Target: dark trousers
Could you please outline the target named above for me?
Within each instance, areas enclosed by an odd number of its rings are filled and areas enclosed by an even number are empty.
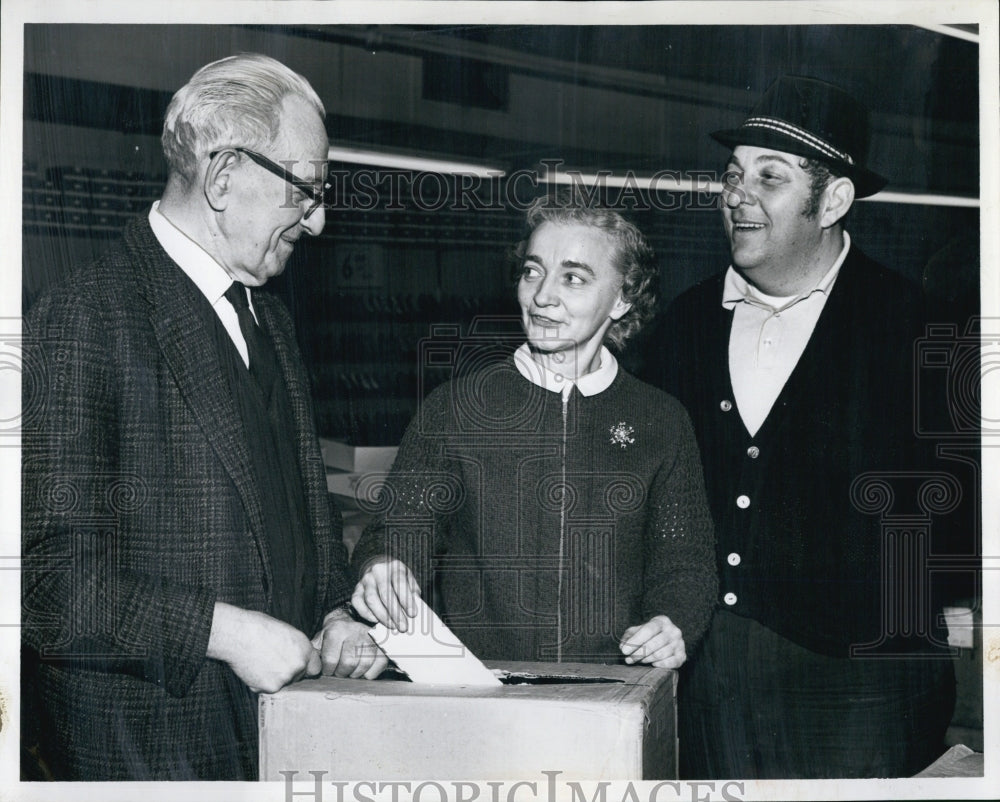
[[[829,657],[812,652],[780,636],[755,621],[718,610],[700,650],[682,673],[679,691],[680,776],[684,779],[760,779],[905,777],[920,772],[944,751],[943,739],[954,708],[955,690],[953,667],[948,657],[924,656],[889,659],[853,659]]]

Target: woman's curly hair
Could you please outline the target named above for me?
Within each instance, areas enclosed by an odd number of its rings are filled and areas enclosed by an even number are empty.
[[[623,300],[631,304],[631,308],[607,330],[606,340],[619,353],[623,350],[626,342],[643,328],[655,315],[657,303],[657,289],[659,273],[654,251],[638,228],[619,213],[572,189],[564,189],[551,196],[542,196],[534,200],[526,212],[526,232],[513,251],[515,277],[519,274],[531,233],[545,222],[561,225],[582,225],[596,228],[606,233],[615,244],[614,265],[623,277],[621,291]]]

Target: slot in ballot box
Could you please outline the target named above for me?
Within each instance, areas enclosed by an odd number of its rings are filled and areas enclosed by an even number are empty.
[[[275,693],[260,696],[260,780],[284,781],[287,776],[310,779],[309,771],[325,771],[324,780],[544,779],[543,771],[558,771],[567,779],[600,780],[674,779],[677,771],[676,707],[676,671],[640,666],[590,664],[487,662],[488,667],[498,672],[504,684],[497,687],[451,687],[413,683],[399,677],[369,681],[326,677],[302,680]]]

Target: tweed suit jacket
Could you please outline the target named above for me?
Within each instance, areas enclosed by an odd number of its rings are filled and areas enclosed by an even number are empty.
[[[905,589],[929,587],[925,566],[903,560],[883,533],[883,515],[920,514],[918,483],[939,468],[933,460],[929,443],[915,434],[916,388],[915,348],[924,333],[925,308],[917,286],[851,247],[807,346],[761,428],[751,437],[740,420],[730,380],[728,348],[733,312],[721,307],[724,274],[718,274],[686,291],[670,305],[653,338],[644,379],[678,396],[690,413],[701,453],[710,505],[715,523],[720,581],[718,607],[754,619],[796,643],[823,654],[846,657],[853,648],[884,652],[935,649],[944,640],[929,600]],[[947,532],[937,532],[927,548],[942,551]],[[900,625],[901,605],[916,624],[909,633]],[[885,487],[894,505],[877,509]],[[898,562],[898,579],[890,581],[885,572]]]
[[[260,494],[252,477],[250,448],[211,335],[195,305],[209,302],[161,248],[145,218],[129,224],[119,245],[43,297],[26,318],[23,448],[23,642],[28,659],[25,707],[33,721],[40,755],[53,775],[65,779],[253,779],[257,771],[256,698],[225,664],[205,657],[216,601],[265,612],[270,608],[271,581]],[[272,338],[288,392],[309,519],[317,560],[316,632],[324,614],[348,599],[351,591],[338,513],[329,503],[306,376],[287,309],[267,293],[253,292],[260,323]]]

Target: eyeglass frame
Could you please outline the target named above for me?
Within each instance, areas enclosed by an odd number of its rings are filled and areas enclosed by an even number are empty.
[[[307,220],[319,208],[324,205],[326,192],[333,187],[329,181],[324,183],[321,189],[317,191],[314,185],[304,181],[293,174],[288,169],[257,152],[240,146],[231,146],[214,150],[208,154],[209,159],[213,159],[220,153],[226,150],[232,150],[246,155],[254,163],[284,180],[295,188],[303,192],[312,203],[306,210],[302,219]]]

